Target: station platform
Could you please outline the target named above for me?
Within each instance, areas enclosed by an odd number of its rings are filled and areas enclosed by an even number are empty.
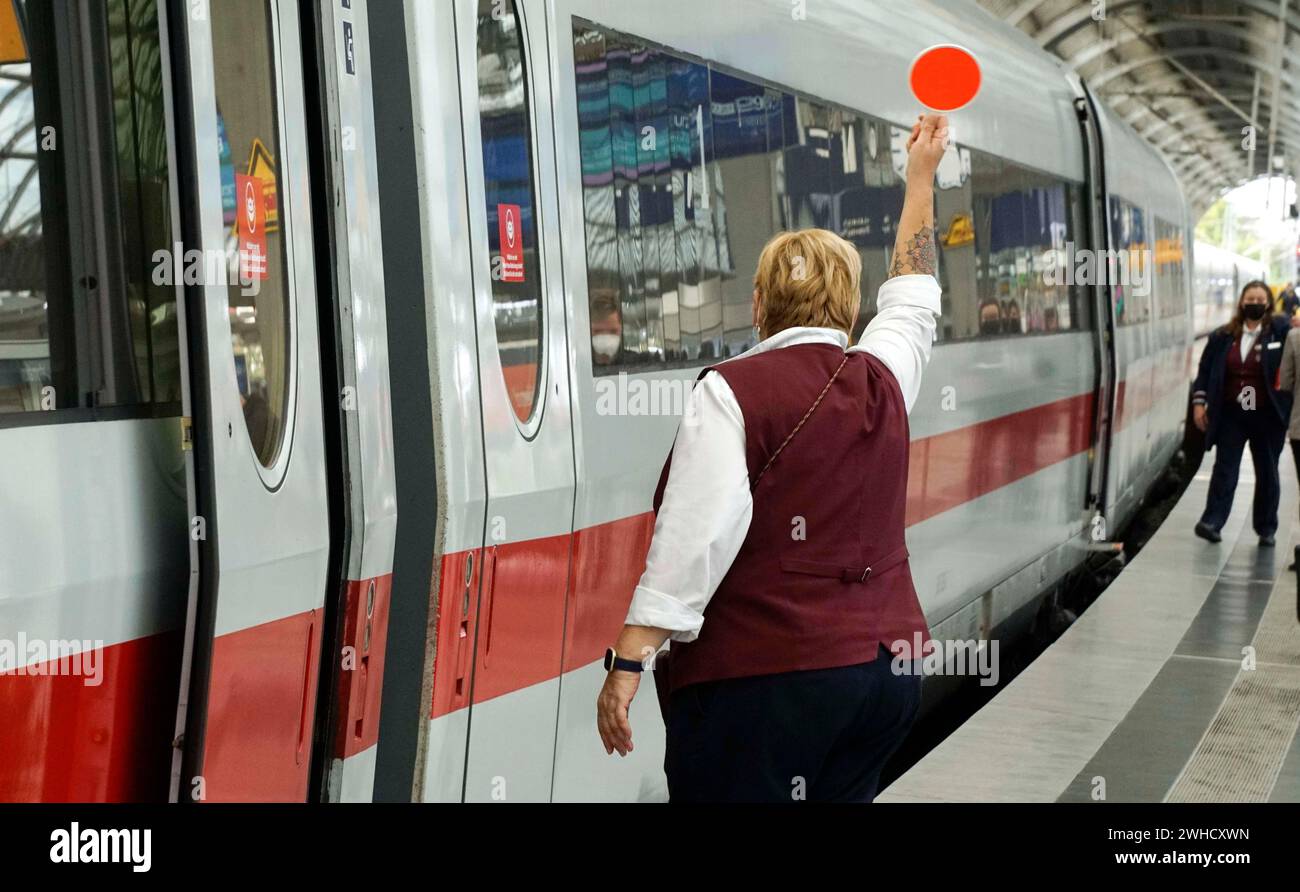
[[[1107,589],[1051,647],[969,720],[879,795],[877,802],[1083,802],[1229,802],[1300,802],[1300,627],[1296,615],[1296,575],[1287,571],[1299,533],[1296,472],[1288,449],[1282,456],[1282,499],[1276,548],[1260,548],[1250,522],[1254,474],[1246,457],[1232,514],[1217,545],[1194,537],[1193,527],[1204,507],[1214,453],[1210,454],[1158,532]],[[1244,668],[1246,648],[1253,648],[1255,668]]]

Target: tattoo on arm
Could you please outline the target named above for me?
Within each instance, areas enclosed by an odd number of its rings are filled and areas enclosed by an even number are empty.
[[[926,226],[921,228],[908,241],[903,249],[896,249],[889,272],[889,278],[910,274],[922,274],[937,275],[937,261],[935,240],[933,227]]]

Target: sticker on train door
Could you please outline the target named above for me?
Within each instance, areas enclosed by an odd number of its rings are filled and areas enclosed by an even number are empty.
[[[501,262],[499,280],[508,283],[523,283],[525,279],[524,255],[522,241],[521,206],[512,204],[498,204],[498,217],[500,253]]]
[[[240,262],[240,278],[242,282],[268,279],[267,258],[266,207],[263,181],[256,176],[236,175],[236,190],[239,197],[239,211],[237,219],[238,246]]]

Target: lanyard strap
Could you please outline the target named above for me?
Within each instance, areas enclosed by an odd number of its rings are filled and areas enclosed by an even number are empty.
[[[751,484],[751,493],[757,488],[759,482],[780,454],[814,413],[847,363],[849,357],[846,353],[842,362],[832,375],[826,385],[803,417],[791,432],[777,448]]]

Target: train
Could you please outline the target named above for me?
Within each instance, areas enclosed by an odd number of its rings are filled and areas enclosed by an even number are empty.
[[[912,416],[907,538],[917,590],[935,638],[961,641],[1013,635],[1098,547],[1117,541],[1182,441],[1195,334],[1221,315],[1245,270],[1196,279],[1188,205],[1170,166],[1056,58],[973,4],[762,0],[339,0],[0,1],[0,165],[0,543],[0,801],[640,801],[665,799],[662,720],[647,680],[630,713],[637,748],[625,759],[607,757],[593,727],[602,653],[619,632],[653,532],[652,492],[698,370],[752,347],[750,282],[761,246],[779,230],[820,226],[840,233],[863,254],[862,326],[886,275],[901,201],[907,127],[919,111],[908,87],[908,65],[927,45],[961,43],[983,63],[982,94],[960,113],[935,188],[943,312],[931,365]]]
[[[1268,267],[1264,262],[1228,250],[1214,244],[1198,241],[1194,245],[1194,279],[1193,330],[1197,338],[1203,337],[1230,321],[1243,288],[1250,281],[1268,281]]]

